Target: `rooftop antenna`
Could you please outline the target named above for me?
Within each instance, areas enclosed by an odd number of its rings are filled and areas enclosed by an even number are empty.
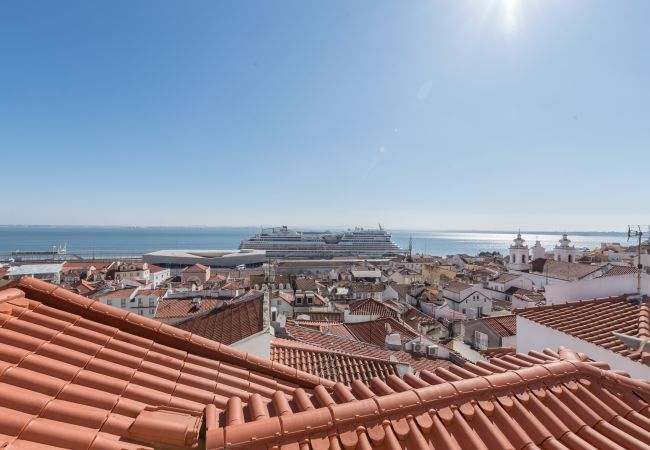
[[[642,230],[640,225],[628,225],[628,237],[627,239],[629,243],[630,238],[638,237],[638,241],[637,256],[638,257],[637,264],[637,291],[636,293],[639,298],[641,298],[641,275],[643,266],[641,261],[642,239],[644,233]],[[650,227],[648,227],[648,232],[650,232]]]

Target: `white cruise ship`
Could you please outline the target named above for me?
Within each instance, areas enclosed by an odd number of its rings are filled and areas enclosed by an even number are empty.
[[[381,228],[372,230],[359,228],[338,233],[306,231],[295,231],[284,226],[264,229],[259,233],[248,239],[241,242],[240,249],[265,250],[267,257],[276,258],[315,259],[327,259],[337,257],[385,257],[405,254],[406,252],[391,240],[391,234]]]

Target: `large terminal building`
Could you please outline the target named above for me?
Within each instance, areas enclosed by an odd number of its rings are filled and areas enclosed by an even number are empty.
[[[196,264],[201,264],[215,268],[233,268],[244,266],[248,268],[253,267],[261,267],[266,261],[266,252],[263,250],[250,250],[246,249],[232,250],[161,250],[149,253],[143,255],[143,261],[152,264],[162,267],[171,269],[172,272],[179,271],[186,267]]]

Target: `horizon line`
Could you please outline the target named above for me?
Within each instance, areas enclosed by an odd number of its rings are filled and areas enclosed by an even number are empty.
[[[0,224],[0,227],[40,227],[63,228],[67,227],[88,228],[167,228],[171,229],[176,228],[209,228],[222,229],[245,228],[271,228],[280,226],[252,225],[200,225],[196,224],[192,225],[141,225],[87,224]],[[396,228],[386,227],[381,228],[392,231],[419,231],[442,232],[463,232],[467,233],[474,232],[509,233],[513,233],[522,232],[526,234],[535,233],[613,233],[627,234],[627,231],[605,230],[577,230],[562,229],[548,230],[534,229],[528,230],[519,228],[510,230],[504,229],[473,229],[451,228],[406,228],[398,227]],[[327,232],[327,228],[352,229],[356,227],[367,229],[379,229],[374,227],[373,228],[343,225],[299,225],[288,227],[293,228],[320,229]]]

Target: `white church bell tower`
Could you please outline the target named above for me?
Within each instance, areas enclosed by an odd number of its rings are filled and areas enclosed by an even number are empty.
[[[524,271],[528,270],[529,253],[529,249],[527,245],[525,245],[525,240],[521,237],[521,233],[518,233],[516,239],[514,239],[512,244],[509,249],[509,262],[507,266],[509,270]]]

